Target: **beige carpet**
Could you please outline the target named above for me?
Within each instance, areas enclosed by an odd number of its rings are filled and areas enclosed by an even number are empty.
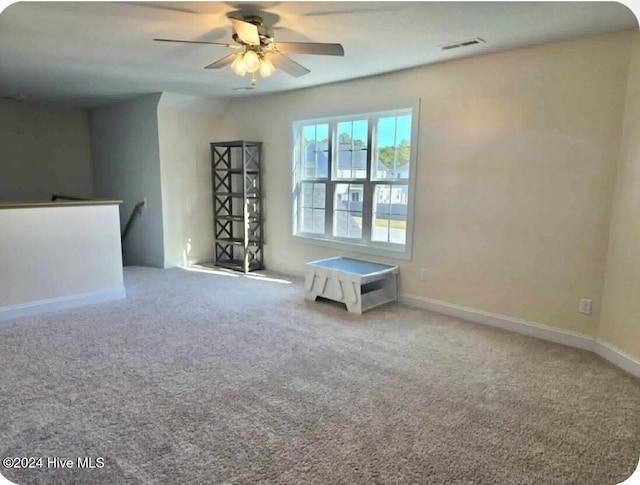
[[[399,305],[383,307],[359,317],[329,303],[305,303],[301,284],[186,271],[128,267],[126,271],[127,300],[18,320],[0,325],[0,456],[104,457],[104,468],[89,470],[67,469],[1,470],[6,477],[20,484],[251,484],[255,483],[312,484],[616,484],[631,475],[640,455],[640,381],[590,353]]]

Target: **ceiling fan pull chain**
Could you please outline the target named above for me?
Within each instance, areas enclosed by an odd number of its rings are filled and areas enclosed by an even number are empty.
[[[252,74],[251,86],[254,87],[257,85],[256,73],[254,71]]]

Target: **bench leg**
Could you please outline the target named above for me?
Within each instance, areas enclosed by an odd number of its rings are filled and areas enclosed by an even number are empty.
[[[347,302],[343,302],[346,304],[347,310],[349,312],[361,315],[362,313],[361,305],[351,303]]]

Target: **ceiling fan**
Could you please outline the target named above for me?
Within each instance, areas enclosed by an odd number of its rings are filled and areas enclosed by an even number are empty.
[[[321,55],[344,56],[344,50],[342,45],[337,43],[279,42],[275,41],[272,28],[264,26],[262,17],[255,15],[248,15],[241,19],[230,17],[233,27],[233,33],[232,37],[236,44],[200,41],[154,38],[153,41],[216,45],[238,50],[206,66],[205,69],[217,69],[230,65],[235,74],[243,76],[247,73],[252,73],[252,87],[256,84],[256,72],[260,73],[263,78],[269,76],[278,68],[294,77],[299,77],[307,74],[311,71],[285,55],[284,53]]]

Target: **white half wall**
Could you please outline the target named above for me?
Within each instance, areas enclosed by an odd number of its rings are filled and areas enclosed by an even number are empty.
[[[22,101],[0,99],[0,201],[50,201],[53,194],[58,194],[81,197],[91,197],[93,193],[88,114],[87,110],[40,104]]]
[[[124,297],[123,271],[122,267],[118,207],[115,203],[111,205],[62,205],[55,207],[0,208],[0,321],[38,312]]]
[[[164,267],[163,221],[157,109],[161,94],[153,94],[130,101],[96,109],[90,111],[91,147],[92,154],[95,197],[123,200],[120,210],[120,221],[123,229],[136,204],[146,198],[147,204],[142,216],[138,218],[124,243],[124,264]]]

